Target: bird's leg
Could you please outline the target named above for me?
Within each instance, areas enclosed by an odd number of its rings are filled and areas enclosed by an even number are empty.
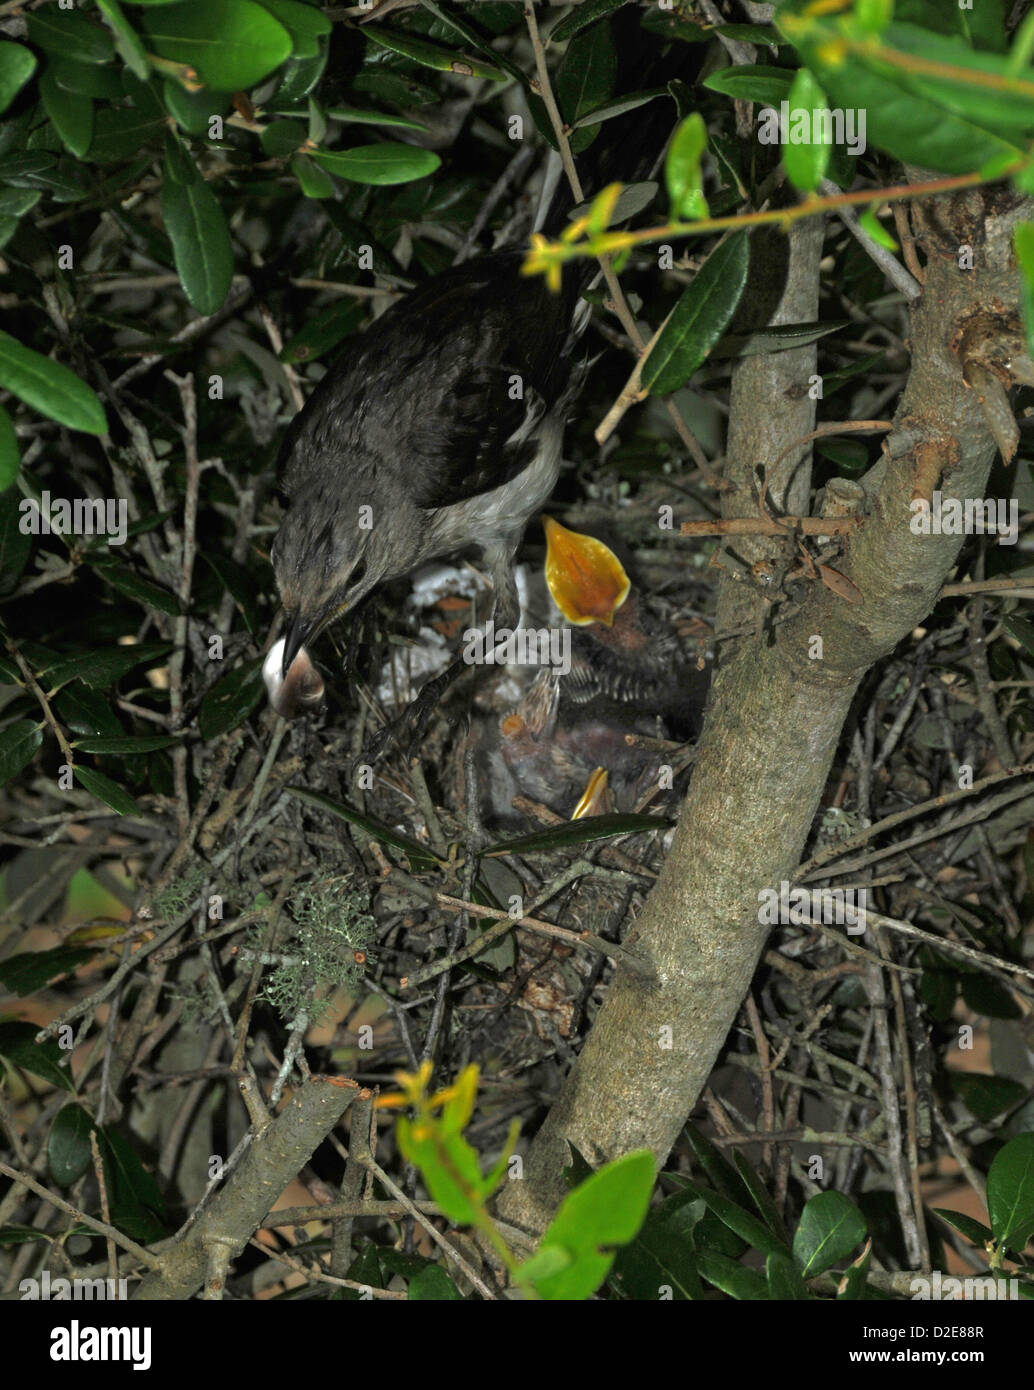
[[[520,621],[520,603],[515,578],[513,561],[518,537],[509,538],[482,545],[485,561],[491,575],[493,588],[493,608],[491,617],[497,631],[504,629],[516,630]]]

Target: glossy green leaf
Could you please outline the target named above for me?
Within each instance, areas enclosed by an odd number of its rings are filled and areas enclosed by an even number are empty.
[[[1029,352],[1034,353],[1034,223],[1026,222],[1017,225],[1014,230],[1014,247],[1018,264],[1021,272],[1020,291],[1021,308]]]
[[[316,151],[310,157],[329,173],[356,183],[375,185],[390,185],[406,183],[427,177],[441,165],[441,159],[435,152],[406,145],[385,143],[367,145],[344,151]]]
[[[103,164],[114,163],[130,158],[140,150],[159,140],[164,128],[163,120],[157,119],[149,112],[133,106],[116,108],[102,107],[97,110],[94,126],[94,136],[87,155],[89,163]]]
[[[355,826],[373,839],[396,848],[406,854],[414,871],[421,872],[434,868],[440,861],[428,848],[403,835],[376,819],[321,794],[296,786],[287,786],[286,792],[315,807],[325,811]]]
[[[58,87],[77,95],[111,103],[121,103],[125,96],[120,73],[114,65],[106,66],[83,64],[55,55],[48,55],[47,72],[53,75]]]
[[[0,786],[5,785],[21,772],[31,762],[42,743],[43,737],[41,726],[35,720],[21,719],[11,724],[0,733]]]
[[[721,69],[704,79],[702,86],[737,100],[751,101],[763,106],[778,108],[782,100],[787,99],[792,86],[794,73],[786,69],[762,64],[739,66]]]
[[[741,1239],[766,1256],[786,1252],[786,1243],[781,1234],[774,1234],[767,1225],[737,1203],[721,1194],[702,1187],[686,1180],[683,1184],[685,1189],[704,1201],[707,1207],[724,1225]]]
[[[77,749],[88,753],[101,754],[139,755],[170,747],[180,742],[175,736],[163,735],[121,736],[87,735],[75,740],[73,746]]]
[[[0,961],[0,983],[21,997],[25,997],[36,992],[58,977],[70,973],[97,953],[93,950],[60,946],[46,951],[20,953]]]
[[[627,96],[606,102],[603,106],[591,110],[578,118],[573,124],[574,129],[597,125],[645,105],[657,99],[669,95],[666,88],[657,88],[628,94]]]
[[[55,691],[72,680],[80,680],[95,690],[107,688],[135,667],[141,665],[153,665],[171,651],[171,645],[164,643],[140,643],[96,649],[57,661],[47,668],[40,681],[48,690]]]
[[[292,57],[302,59],[315,57],[320,51],[320,40],[331,33],[332,23],[319,7],[296,0],[259,0],[260,4],[287,30],[292,39]]]
[[[655,394],[668,394],[684,385],[707,357],[732,318],[746,284],[749,262],[749,235],[743,231],[734,233],[716,247],[685,290],[643,365],[641,376],[643,386]]]
[[[881,46],[897,54],[914,55],[927,63],[937,63],[946,70],[944,76],[904,71],[899,79],[917,93],[992,132],[1029,131],[1034,125],[1034,83],[1029,66],[1023,72],[1011,73],[1008,57],[974,51],[963,38],[933,36],[926,28],[906,23],[894,23],[882,35]],[[901,68],[881,64],[877,51],[870,60],[875,68],[887,73],[900,74]],[[959,70],[968,70],[974,75],[968,81]]]
[[[703,117],[695,111],[680,124],[668,148],[665,163],[665,178],[673,216],[678,219],[698,219],[708,216],[708,206],[703,193],[701,162],[707,147],[707,132]]]
[[[165,108],[185,133],[208,139],[212,116],[225,116],[230,108],[232,99],[229,94],[217,92],[204,88],[196,92],[187,92],[178,82],[168,79],[163,83],[162,94]]]
[[[229,92],[249,88],[274,70],[291,55],[292,41],[287,29],[254,0],[205,0],[204,4],[188,3],[167,5],[146,9],[141,21],[148,37],[148,46],[161,57],[191,66],[206,86]]]
[[[263,697],[264,691],[260,660],[245,663],[222,676],[203,698],[198,716],[198,724],[202,737],[207,741],[229,732],[247,719]]]
[[[462,1301],[463,1296],[452,1280],[441,1266],[432,1264],[425,1268],[410,1281],[407,1295],[409,1301]]]
[[[169,136],[161,197],[163,223],[172,243],[176,268],[188,300],[201,315],[211,315],[222,306],[231,285],[233,273],[233,250],[229,232],[222,209],[215,195],[198,175],[195,181],[181,182],[173,175],[169,149],[175,138]]]
[[[164,1203],[157,1183],[129,1142],[112,1127],[106,1126],[98,1132],[110,1204],[112,1224],[131,1238],[147,1244],[166,1235]]]
[[[58,1186],[67,1188],[77,1181],[90,1167],[92,1160],[90,1137],[94,1129],[94,1120],[79,1104],[72,1103],[64,1106],[58,1113],[51,1126],[47,1142],[47,1157],[51,1175]]]
[[[790,1256],[784,1252],[775,1252],[768,1255],[766,1260],[765,1271],[770,1298],[776,1301],[806,1301],[812,1298],[799,1271]]]
[[[422,123],[403,116],[348,106],[336,105],[326,113],[329,117],[347,123],[404,128],[419,131],[427,131],[428,127]]]
[[[361,302],[342,298],[310,318],[303,330],[288,341],[279,355],[279,360],[286,363],[297,363],[315,360],[336,348],[341,341],[355,331],[364,317],[365,309]]]
[[[316,199],[329,199],[335,196],[336,186],[328,173],[306,156],[298,154],[292,157],[290,167],[298,181],[300,188],[305,197]]]
[[[140,809],[133,797],[122,787],[106,775],[94,769],[75,765],[75,780],[86,790],[121,815],[138,813]]]
[[[851,1255],[867,1235],[866,1220],[852,1201],[839,1192],[826,1190],[810,1198],[806,1203],[793,1238],[793,1253],[804,1278],[811,1278],[829,1269],[835,1264]]]
[[[621,8],[628,0],[583,0],[553,28],[550,34],[550,44],[557,44],[566,42],[599,19]]]
[[[953,1090],[977,1119],[987,1123],[1021,1103],[1030,1090],[1022,1084],[1008,1077],[968,1072],[949,1071],[948,1076]]]
[[[843,1275],[836,1295],[837,1301],[850,1301],[864,1298],[871,1258],[872,1240],[868,1239],[859,1257],[848,1266]]]
[[[830,160],[831,145],[821,139],[813,141],[814,130],[813,113],[828,109],[828,101],[808,67],[801,67],[794,77],[788,97],[789,113],[788,129],[783,131],[782,161],[788,177],[797,189],[807,194],[814,193],[825,174]],[[805,113],[802,123],[809,138],[798,143],[794,137],[798,134],[795,118],[799,113]]]
[[[732,1298],[745,1301],[767,1301],[770,1296],[765,1278],[755,1270],[746,1268],[727,1256],[710,1250],[701,1250],[697,1256],[697,1268],[701,1277]]]
[[[1034,1133],[1027,1132],[1015,1136],[996,1154],[988,1172],[987,1187],[988,1210],[994,1235],[1000,1245],[1021,1251],[1034,1232]]]
[[[70,683],[58,694],[53,703],[53,707],[59,719],[70,733],[89,737],[98,736],[113,738],[125,737],[121,724],[105,698],[96,690],[91,689],[79,679]]]
[[[410,34],[376,25],[363,25],[362,33],[375,44],[407,58],[425,67],[466,76],[503,81],[504,73],[496,64],[470,55],[457,53],[451,49]]]
[[[601,24],[582,31],[570,42],[557,70],[554,83],[557,103],[565,122],[571,126],[582,117],[607,103],[613,90],[617,71],[617,53],[608,25]],[[573,132],[570,138],[571,149],[576,153],[586,148],[594,139],[598,124]]]
[[[606,1164],[567,1196],[541,1239],[538,1251],[522,1267],[522,1274],[531,1279],[540,1297],[552,1301],[587,1300],[605,1279],[613,1263],[615,1247],[624,1246],[634,1238],[645,1220],[655,1179],[654,1157],[651,1151],[639,1150]]]
[[[36,1025],[20,1022],[0,1022],[0,1058],[27,1070],[61,1089],[71,1092],[75,1089],[70,1073],[60,1062],[68,1059],[68,1053],[63,1051],[51,1037],[37,1043],[35,1039],[39,1029]]]
[[[141,81],[146,80],[151,70],[151,65],[142,42],[139,36],[124,14],[117,0],[97,0],[97,8],[106,22],[112,34],[117,52],[130,71]]]
[[[27,14],[25,19],[29,41],[44,50],[80,63],[104,64],[112,61],[114,54],[114,42],[106,29],[77,9],[65,9],[55,5],[47,5]]]
[[[783,351],[805,346],[823,337],[842,330],[850,321],[836,320],[826,323],[812,323],[773,325],[754,333],[746,334],[724,334],[709,352],[710,360],[741,357]]]
[[[642,1227],[634,1239],[619,1250],[609,1281],[624,1298],[636,1301],[656,1301],[665,1296],[679,1302],[702,1298],[703,1291],[697,1271],[693,1231],[707,1208],[693,1193],[679,1192],[651,1208]]]
[[[554,828],[491,844],[481,853],[485,856],[508,854],[526,854],[564,849],[619,835],[669,829],[673,822],[665,818],[633,813],[614,813],[580,819]]]
[[[31,50],[20,44],[0,40],[0,114],[6,109],[35,71],[37,60]]]
[[[963,1234],[978,1247],[982,1247],[988,1242],[994,1239],[994,1232],[988,1227],[966,1214],[946,1209],[934,1208],[934,1213]]]
[[[16,434],[13,423],[7,411],[0,405],[0,492],[6,491],[14,482],[20,469],[20,453]],[[2,573],[2,561],[0,561],[0,573]]]
[[[283,157],[293,154],[306,144],[308,137],[306,126],[301,121],[284,119],[273,121],[261,131],[260,140],[264,152],[272,157]]]
[[[76,158],[81,158],[89,148],[93,134],[93,104],[90,97],[79,95],[60,86],[49,66],[41,77],[39,86],[44,109],[65,146]]]
[[[72,429],[99,435],[107,432],[107,424],[103,407],[95,394],[82,380],[66,367],[21,344],[7,333],[0,332],[0,385],[40,413]]]

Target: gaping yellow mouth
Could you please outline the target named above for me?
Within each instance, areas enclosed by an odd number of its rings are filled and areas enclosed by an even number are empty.
[[[550,517],[542,517],[547,539],[545,578],[556,605],[570,623],[581,626],[598,622],[610,628],[616,612],[624,602],[630,590],[630,581],[619,560],[605,544],[593,537],[571,531]]]

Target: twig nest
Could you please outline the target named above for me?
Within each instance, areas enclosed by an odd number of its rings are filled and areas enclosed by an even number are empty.
[[[263,664],[263,676],[271,704],[274,710],[286,720],[317,712],[322,706],[325,686],[322,677],[303,646],[296,655],[285,677],[281,673],[285,640],[281,638],[270,650]]]

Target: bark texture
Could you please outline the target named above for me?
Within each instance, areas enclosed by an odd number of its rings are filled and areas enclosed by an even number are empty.
[[[541,1232],[564,1193],[561,1175],[571,1141],[594,1165],[646,1146],[662,1164],[704,1086],[747,990],[768,932],[758,921],[759,892],[793,880],[855,692],[865,673],[929,614],[959,552],[961,537],[912,534],[910,502],[939,488],[948,496],[982,497],[996,449],[979,401],[963,374],[977,360],[1003,380],[1009,375],[1006,346],[1017,342],[1019,281],[1011,252],[1012,229],[1031,209],[1002,188],[937,199],[917,213],[928,264],[924,292],[912,309],[912,367],[881,462],[865,478],[867,520],[849,539],[835,567],[856,585],[862,601],[851,604],[816,582],[795,616],[766,633],[722,645],[692,783],[663,872],[626,944],[655,962],[660,984],[651,988],[620,969],[566,1084],[530,1147],[523,1180],[511,1183],[498,1204],[507,1221]],[[772,461],[767,432],[808,431],[807,412],[794,407],[792,393],[807,385],[806,362],[786,363],[787,353],[752,367],[732,405],[728,515],[757,511],[746,482],[752,462]],[[799,501],[802,474],[792,453],[776,481],[776,495]],[[757,605],[726,593],[720,602],[720,619],[727,625]],[[786,286],[789,295],[796,270],[815,249],[797,240]],[[974,269],[958,268],[959,247],[972,246]]]

